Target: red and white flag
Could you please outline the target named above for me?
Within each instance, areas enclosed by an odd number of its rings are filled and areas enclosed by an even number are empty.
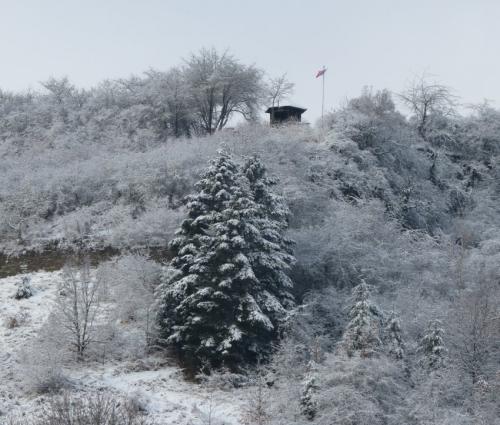
[[[316,79],[317,78],[321,76],[324,75],[327,69],[328,68],[324,68],[320,70],[319,70],[316,75]]]

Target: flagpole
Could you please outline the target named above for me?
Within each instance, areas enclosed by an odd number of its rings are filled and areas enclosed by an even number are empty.
[[[324,131],[324,107],[325,89],[325,76],[326,72],[323,72],[322,77],[322,108],[321,121],[322,131]],[[323,71],[325,71],[325,66],[323,66]]]

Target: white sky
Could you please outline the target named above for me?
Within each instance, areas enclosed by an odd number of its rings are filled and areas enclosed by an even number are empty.
[[[326,77],[326,110],[336,107],[348,97],[358,95],[364,85],[400,91],[414,75],[426,72],[434,75],[442,82],[454,88],[464,103],[480,102],[484,99],[490,99],[500,106],[500,0],[234,0],[0,0],[0,88],[8,90],[39,89],[38,82],[53,76],[68,76],[75,85],[87,87],[107,78],[118,78],[140,73],[152,67],[163,70],[180,63],[182,59],[203,46],[229,50],[243,62],[256,64],[272,76],[287,72],[290,80],[296,83],[296,91],[292,102],[308,108],[304,116],[309,122],[318,119],[321,107],[321,82],[313,77],[323,64],[329,68]]]

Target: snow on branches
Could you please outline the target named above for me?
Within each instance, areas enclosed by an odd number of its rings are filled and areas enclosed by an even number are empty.
[[[258,158],[248,159],[241,170],[226,152],[221,152],[196,185],[198,192],[186,198],[187,216],[171,245],[174,257],[157,292],[160,307],[158,319],[165,343],[176,352],[185,365],[194,369],[207,362],[215,367],[224,366],[234,367],[247,362],[255,362],[269,354],[271,341],[277,336],[287,308],[293,305],[293,297],[290,291],[293,284],[288,274],[294,261],[290,242],[282,235],[287,226],[288,209],[282,198],[271,192],[272,181],[266,175],[266,170]]]

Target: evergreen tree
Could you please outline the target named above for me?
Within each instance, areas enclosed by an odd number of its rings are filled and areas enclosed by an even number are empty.
[[[279,243],[273,242],[266,235],[265,217],[260,206],[256,203],[247,179],[237,173],[237,168],[227,155],[222,155],[213,165],[197,186],[201,191],[188,199],[188,217],[183,223],[178,236],[171,246],[175,254],[170,271],[159,288],[160,308],[159,315],[160,327],[168,345],[174,349],[185,364],[196,370],[204,361],[215,367],[224,366],[234,367],[245,361],[256,361],[269,353],[271,340],[276,338],[282,319],[286,313],[285,304],[291,300],[291,296],[285,289],[291,287],[291,282],[286,273],[293,258],[287,253],[281,253]],[[260,250],[266,255],[267,268],[259,269],[259,276],[254,270]],[[264,270],[269,270],[270,277],[263,276]]]
[[[317,381],[317,365],[312,360],[308,366],[308,371],[306,377],[304,381],[304,386],[300,400],[300,411],[308,420],[312,421],[315,417],[317,413],[318,408],[318,404],[314,398],[314,396],[318,388]]]
[[[257,156],[246,159],[243,169],[243,173],[248,180],[250,189],[256,206],[256,212],[254,224],[259,231],[259,238],[249,238],[250,250],[249,259],[256,276],[263,285],[265,299],[262,300],[265,312],[272,315],[278,312],[275,307],[281,303],[290,308],[294,303],[294,298],[291,292],[293,284],[289,276],[290,270],[295,261],[292,248],[293,242],[283,235],[288,226],[289,209],[283,197],[273,192],[272,187],[276,185],[276,180],[269,178],[265,166]],[[283,310],[278,316],[283,316]],[[275,316],[275,321],[281,318]]]
[[[385,328],[385,342],[389,355],[390,355],[397,360],[402,360],[404,356],[404,344],[401,333],[401,325],[398,317],[392,312],[390,317]]]
[[[207,170],[195,186],[198,192],[185,198],[187,215],[176,235],[169,245],[173,258],[169,266],[165,271],[162,282],[157,291],[157,297],[159,301],[158,320],[160,335],[163,341],[172,341],[180,330],[177,318],[176,308],[185,299],[193,296],[199,286],[199,282],[205,271],[204,266],[201,259],[213,242],[213,236],[210,231],[210,226],[218,219],[218,215],[225,209],[225,204],[231,199],[231,195],[237,185],[238,169],[227,153],[221,151],[217,158],[211,161]]]
[[[349,320],[341,342],[341,347],[350,355],[357,351],[364,357],[370,356],[380,349],[382,343],[380,337],[382,320],[383,320],[382,314],[378,307],[370,300],[370,288],[363,280],[360,284],[353,288],[352,301],[352,305],[349,311]]]
[[[268,176],[266,167],[257,155],[252,157],[247,158],[243,166],[243,173],[249,181],[250,188],[254,197],[254,201],[258,204],[261,209],[261,213],[269,220],[282,229],[288,228],[288,219],[290,212],[288,207],[283,197],[273,192],[272,188],[277,185],[277,180]]]
[[[17,288],[16,292],[14,296],[17,300],[30,298],[33,294],[33,291],[31,285],[31,278],[28,276],[23,276],[17,286]]]
[[[171,242],[169,247],[174,255],[172,266],[186,274],[198,250],[205,244],[209,243],[210,237],[208,230],[210,226],[225,207],[237,185],[238,169],[228,154],[222,151],[217,158],[211,161],[208,169],[195,186],[198,192],[185,198],[187,213],[187,218],[182,222],[181,227],[178,231],[176,237]]]
[[[438,319],[430,321],[425,334],[420,341],[419,346],[419,352],[421,353],[420,364],[424,367],[433,370],[440,368],[444,363],[446,353],[446,349],[444,344],[443,337],[444,332],[442,328],[442,324]]]

